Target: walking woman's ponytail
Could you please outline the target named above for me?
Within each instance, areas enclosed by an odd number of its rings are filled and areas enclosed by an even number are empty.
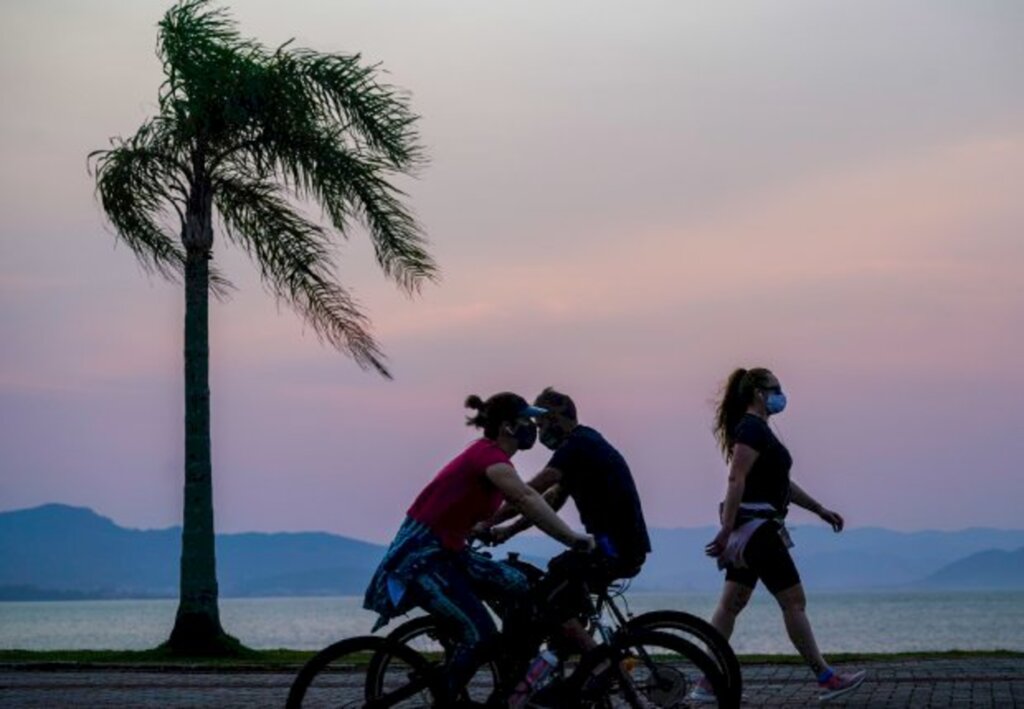
[[[734,370],[725,383],[717,408],[713,430],[722,452],[727,462],[731,460],[735,441],[735,430],[753,399],[755,391],[771,379],[771,370],[759,367],[750,369],[738,368]]]

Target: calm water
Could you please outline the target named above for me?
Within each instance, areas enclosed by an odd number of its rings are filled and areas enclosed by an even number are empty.
[[[811,595],[808,611],[823,651],[904,651],[966,649],[1007,649],[1024,651],[1024,592],[888,593],[818,593]],[[111,601],[0,603],[0,649],[146,649],[165,640],[174,619],[176,600],[129,600]],[[221,611],[224,627],[251,648],[317,649],[343,637],[367,633],[375,617],[360,608],[360,599],[352,597],[321,598],[221,599]],[[732,643],[739,653],[792,653],[775,600],[760,590],[739,620]],[[714,594],[656,594],[630,593],[630,607],[634,612],[673,607],[709,618],[717,598]]]

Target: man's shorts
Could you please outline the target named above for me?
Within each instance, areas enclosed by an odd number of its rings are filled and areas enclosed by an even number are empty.
[[[589,592],[594,593],[604,590],[613,580],[637,576],[645,558],[625,560],[603,557],[599,554],[568,551],[551,559],[548,566],[548,573],[535,591],[537,595],[535,601],[544,614],[553,620],[562,621],[586,615],[590,606]]]

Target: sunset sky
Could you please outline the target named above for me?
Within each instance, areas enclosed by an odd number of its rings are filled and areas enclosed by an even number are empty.
[[[854,525],[904,529],[1024,526],[1024,90],[1024,3],[1013,0],[715,2],[384,2],[235,0],[229,6],[243,33],[274,47],[288,40],[320,51],[361,52],[410,94],[431,163],[407,188],[443,278],[409,299],[381,275],[362,231],[338,245],[338,274],[368,312],[396,379],[388,382],[321,344],[292,311],[275,303],[244,256],[218,239],[214,255],[239,290],[211,308],[211,371],[215,505],[218,530],[324,530],[385,542],[416,493],[474,434],[463,425],[465,396],[511,389],[530,398],[550,384],[575,396],[584,422],[600,429],[631,462],[650,525],[669,527],[713,524],[726,473],[711,433],[713,400],[735,366],[769,366],[779,375],[791,403],[776,425],[795,458],[794,480]],[[146,275],[114,237],[96,200],[85,157],[154,114],[161,70],[153,49],[166,0],[12,0],[0,8],[0,156],[0,510],[53,502],[88,506],[128,527],[179,525],[183,476],[182,288]],[[527,475],[546,461],[540,446],[513,461]]]

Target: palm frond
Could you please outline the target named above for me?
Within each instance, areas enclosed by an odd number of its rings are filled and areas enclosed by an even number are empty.
[[[384,364],[384,355],[370,333],[368,320],[350,294],[337,283],[333,272],[329,235],[319,226],[303,218],[287,202],[276,185],[266,181],[254,180],[236,174],[220,176],[215,183],[215,204],[229,237],[247,251],[259,265],[262,279],[276,296],[288,303],[311,324],[319,337],[338,349],[349,352],[360,366],[372,368],[390,379],[390,374]]]
[[[345,203],[352,203],[368,227],[377,260],[385,274],[393,278],[408,292],[418,290],[424,280],[436,280],[438,276],[437,266],[426,250],[426,241],[422,231],[412,214],[400,199],[405,194],[389,183],[373,164],[340,150],[327,161],[335,167],[324,171],[335,174],[332,191],[323,190],[321,198],[329,214],[343,213]],[[346,191],[355,197],[346,199]]]
[[[235,170],[249,169],[263,175],[275,174],[283,179],[300,197],[312,199],[321,205],[332,224],[342,234],[346,233],[350,219],[354,217],[365,223],[374,246],[376,258],[383,271],[409,293],[417,291],[424,280],[434,280],[438,277],[437,266],[426,250],[426,240],[417,222],[401,200],[403,193],[389,182],[390,168],[383,160],[347,146],[338,126],[327,128],[316,125],[299,126],[293,124],[290,131],[272,131],[272,139],[256,143],[240,155],[234,156]]]
[[[183,0],[172,6],[159,23],[157,54],[163,64],[169,87],[176,88],[194,78],[202,77],[206,72],[206,64],[232,53],[236,46],[243,43],[238,33],[236,25],[224,8],[214,8],[208,0]]]
[[[362,65],[360,55],[324,54],[305,49],[295,49],[287,52],[279,51],[275,56],[274,69],[290,83],[307,87],[307,93],[354,139],[362,141],[394,170],[413,171],[426,161],[415,126],[418,116],[410,109],[408,93],[377,80],[379,65]]]
[[[178,0],[159,24],[157,52],[167,77],[159,92],[160,113],[129,140],[115,141],[112,149],[94,154],[98,192],[120,238],[135,251],[143,265],[166,276],[181,277],[184,249],[161,228],[161,219],[176,209],[180,221],[195,218],[199,196],[211,195],[229,240],[242,246],[257,263],[265,284],[310,322],[320,338],[351,354],[361,364],[387,375],[381,351],[369,332],[369,323],[349,293],[335,282],[330,247],[335,231],[346,238],[353,221],[365,224],[382,271],[409,294],[438,277],[438,268],[427,251],[425,235],[392,180],[412,173],[425,162],[408,94],[380,80],[380,66],[364,64],[359,55],[321,54],[285,44],[272,51],[241,36],[227,12],[206,0]],[[319,205],[333,229],[324,228],[296,213],[284,191]],[[230,284],[211,270],[211,288],[226,289]]]
[[[116,237],[130,248],[146,272],[155,273],[174,282],[180,282],[184,271],[185,253],[179,241],[167,231],[163,223],[168,213],[173,211],[180,225],[184,219],[183,208],[188,195],[189,167],[180,155],[173,138],[174,125],[160,116],[146,123],[129,139],[112,138],[110,149],[95,151],[89,154],[90,170],[96,178],[96,188],[103,210],[114,227]],[[233,286],[216,268],[210,268],[210,289],[218,297],[225,298]]]
[[[261,68],[267,61],[267,52],[258,44],[240,37],[234,22],[223,8],[213,8],[207,0],[183,0],[170,9],[160,23],[157,52],[163,66],[166,79],[160,90],[159,101],[162,113],[173,117],[181,132],[198,150],[215,149],[218,143],[232,136],[248,122],[255,107],[247,95],[254,88],[259,89]]]
[[[180,220],[183,215],[174,186],[166,183],[167,165],[174,161],[150,141],[149,123],[134,136],[126,140],[114,139],[110,150],[96,151],[90,154],[91,169],[96,178],[97,190],[104,211],[116,230],[116,236],[132,250],[145,270],[158,273],[165,278],[178,281],[183,273],[185,255],[183,249],[165,230],[159,222],[168,209],[176,209]]]

